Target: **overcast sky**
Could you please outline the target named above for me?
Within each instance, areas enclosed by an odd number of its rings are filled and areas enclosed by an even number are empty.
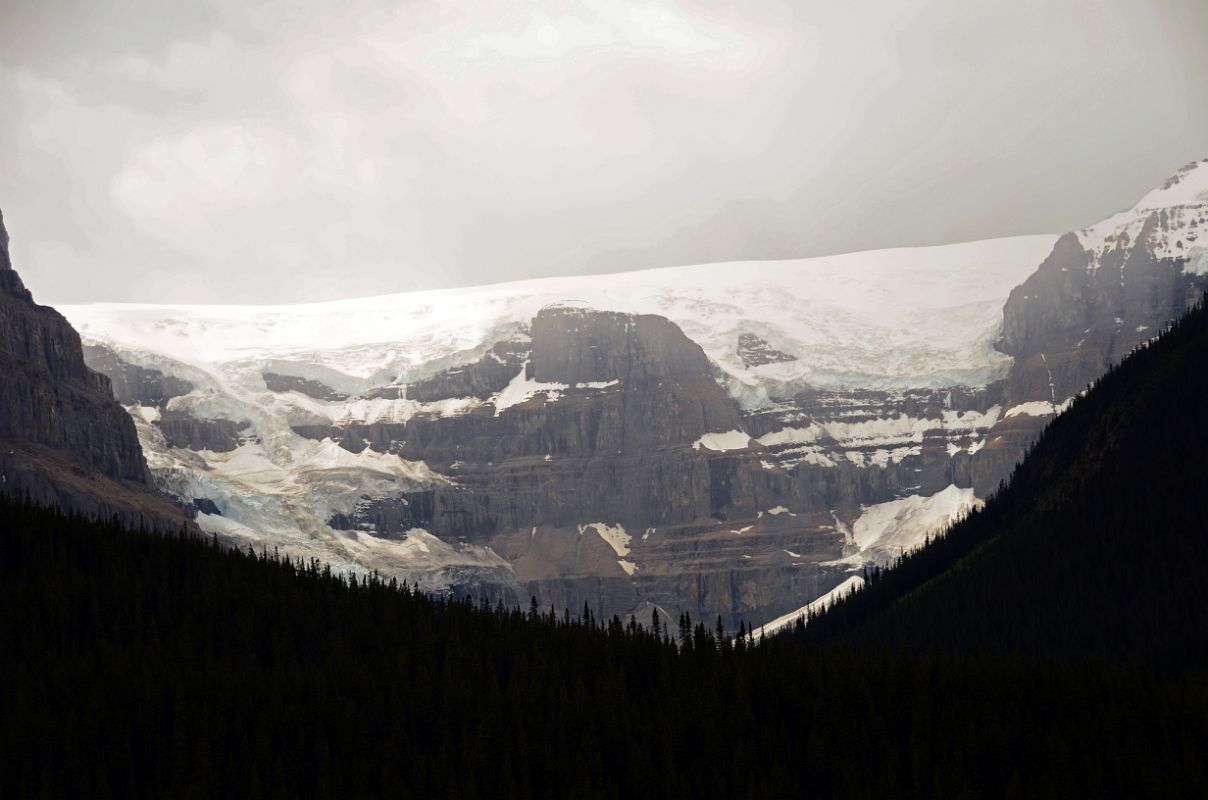
[[[1183,163],[1208,156],[1208,6],[1203,0],[682,0],[270,0],[0,0],[0,203],[13,240],[13,261],[41,302],[294,302],[533,277],[736,259],[787,257],[1073,229],[1127,206]]]

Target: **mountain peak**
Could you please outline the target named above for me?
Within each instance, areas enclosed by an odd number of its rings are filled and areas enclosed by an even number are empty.
[[[1184,166],[1160,186],[1147,194],[1134,206],[1134,210],[1153,210],[1183,205],[1191,205],[1208,202],[1208,159],[1193,161]]]
[[[32,296],[24,285],[20,277],[13,268],[9,252],[9,236],[4,225],[2,209],[0,212],[0,293],[6,294],[17,299],[32,303]]]
[[[1189,162],[1158,187],[1149,192],[1131,208],[1116,214],[1079,231],[1079,239],[1083,247],[1095,257],[1090,269],[1098,269],[1099,261],[1110,251],[1119,250],[1123,252],[1142,245],[1158,258],[1192,260],[1198,264],[1206,249],[1199,242],[1201,227],[1208,223],[1208,160]]]
[[[0,208],[0,270],[11,270],[11,261],[9,255],[9,237],[3,221],[3,212]]]

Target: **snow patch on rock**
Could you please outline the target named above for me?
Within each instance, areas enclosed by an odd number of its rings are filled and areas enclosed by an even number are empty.
[[[723,452],[746,449],[750,446],[751,438],[748,434],[740,430],[730,430],[732,431],[710,433],[704,434],[693,443],[696,450],[704,449],[712,451]]]
[[[982,503],[975,497],[972,489],[950,485],[942,491],[930,496],[913,495],[888,502],[865,507],[852,527],[852,536],[862,555],[867,556],[876,552],[892,556],[914,549],[923,544],[927,536],[936,534]]]
[[[622,525],[610,526],[602,522],[597,522],[577,526],[580,536],[590,530],[594,530],[614,551],[618,557],[617,563],[627,574],[632,576],[636,570],[635,563],[623,557],[629,555],[632,536],[626,532]]]
[[[1072,397],[1061,403],[1055,404],[1049,401],[1030,401],[1013,406],[1005,412],[1004,418],[1009,418],[1020,415],[1037,416],[1046,416],[1059,414],[1065,411],[1074,402]]]
[[[1208,247],[1199,252],[1184,265],[1184,273],[1199,276],[1203,276],[1208,275]],[[1208,235],[1208,230],[1205,234]]]
[[[569,384],[559,383],[543,383],[527,377],[527,361],[520,369],[518,375],[511,380],[506,388],[501,391],[494,399],[495,415],[497,416],[507,409],[526,401],[539,393],[545,394],[546,400],[551,402],[557,400],[562,392],[569,388]]]
[[[556,402],[564,392],[573,389],[579,390],[588,389],[600,390],[620,384],[618,380],[589,382],[570,384],[551,382],[540,382],[527,376],[528,364],[526,361],[517,376],[513,378],[505,388],[493,398],[496,417],[507,409],[524,402],[538,394],[544,394],[547,402]]]

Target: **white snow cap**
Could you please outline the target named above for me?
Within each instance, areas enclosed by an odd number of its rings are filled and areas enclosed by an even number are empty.
[[[1134,207],[1136,211],[1161,209],[1182,205],[1208,203],[1208,159],[1187,164],[1161,186],[1145,195]]]
[[[757,403],[770,387],[893,388],[983,384],[1002,376],[1011,361],[992,347],[1001,327],[1001,309],[1011,289],[1031,274],[1051,250],[1055,236],[1026,236],[943,246],[882,250],[810,259],[696,265],[608,275],[565,277],[294,306],[207,306],[104,304],[64,306],[60,309],[86,338],[159,355],[212,370],[219,364],[259,359],[305,362],[363,380],[385,375],[409,381],[442,367],[477,359],[493,342],[516,335],[545,305],[573,300],[597,309],[662,315],[674,321],[720,366],[731,394]],[[737,339],[743,332],[756,335],[795,359],[748,368],[737,354]]]
[[[1078,232],[1081,245],[1097,257],[1116,247],[1133,243],[1156,210],[1165,212],[1159,229],[1152,234],[1149,245],[1155,256],[1163,258],[1181,258],[1187,261],[1187,272],[1197,272],[1205,250],[1204,243],[1201,239],[1203,227],[1208,223],[1208,160],[1187,164],[1159,187],[1149,192],[1130,209],[1123,211]],[[1097,269],[1097,263],[1093,262],[1090,269]]]

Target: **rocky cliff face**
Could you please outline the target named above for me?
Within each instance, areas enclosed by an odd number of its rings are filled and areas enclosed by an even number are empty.
[[[1037,272],[1012,292],[1004,308],[1004,332],[1000,348],[1016,359],[1009,383],[1012,400],[1061,402],[1079,393],[1110,364],[1118,361],[1183,313],[1202,296],[1208,284],[1208,271],[1199,272],[1189,254],[1172,254],[1163,247],[1163,239],[1170,236],[1170,215],[1159,210],[1145,213],[1138,224],[1128,225],[1099,250],[1076,233],[1065,234]],[[1208,225],[1208,201],[1189,210],[1188,222]]]
[[[27,494],[37,501],[56,504],[70,511],[108,516],[115,514],[129,522],[178,527],[187,517],[150,488],[150,480],[132,420],[114,400],[109,378],[85,367],[80,337],[56,310],[35,304],[10,262],[7,234],[0,217],[0,372],[4,377],[0,384],[0,488],[13,495]]]
[[[90,344],[83,347],[84,359],[91,369],[109,378],[114,397],[122,406],[138,405],[152,407],[164,406],[174,397],[186,395],[196,387],[190,382],[155,369],[148,369],[126,362],[110,349],[100,344]]]
[[[27,302],[32,302],[32,297],[24,285],[19,276],[12,267],[9,251],[9,236],[4,225],[2,212],[0,212],[0,293],[17,300]]]
[[[532,320],[530,340],[496,345],[486,363],[509,364],[510,381],[497,381],[498,395],[465,415],[419,414],[404,423],[353,432],[355,440],[447,472],[453,482],[396,497],[364,498],[351,513],[333,516],[332,527],[399,539],[419,527],[443,538],[492,548],[510,565],[517,584],[512,593],[578,609],[584,601],[617,614],[646,604],[707,610],[727,617],[794,592],[794,585],[824,585],[826,569],[794,567],[784,550],[756,557],[747,553],[752,544],[772,538],[824,560],[842,556],[843,540],[825,518],[803,529],[794,516],[763,518],[764,510],[793,496],[792,480],[763,456],[765,449],[743,432],[739,407],[713,377],[713,369],[702,349],[665,318],[566,307],[544,309]],[[431,388],[439,384],[461,393],[467,385],[463,369],[425,381],[424,399],[431,402],[447,401]],[[337,428],[310,433],[348,441],[348,431]]]
[[[1003,309],[1003,334],[997,347],[1014,358],[1002,389],[1008,405],[1045,418],[1083,391],[1107,369],[1200,301],[1208,287],[1208,255],[1200,236],[1208,227],[1208,161],[1190,163],[1133,208],[1088,228],[1062,236],[1036,272],[1012,291]],[[984,480],[1001,479],[1035,437],[1035,426],[1027,424],[1025,419],[1006,419],[996,428],[982,457]],[[978,491],[990,488],[983,482]]]

